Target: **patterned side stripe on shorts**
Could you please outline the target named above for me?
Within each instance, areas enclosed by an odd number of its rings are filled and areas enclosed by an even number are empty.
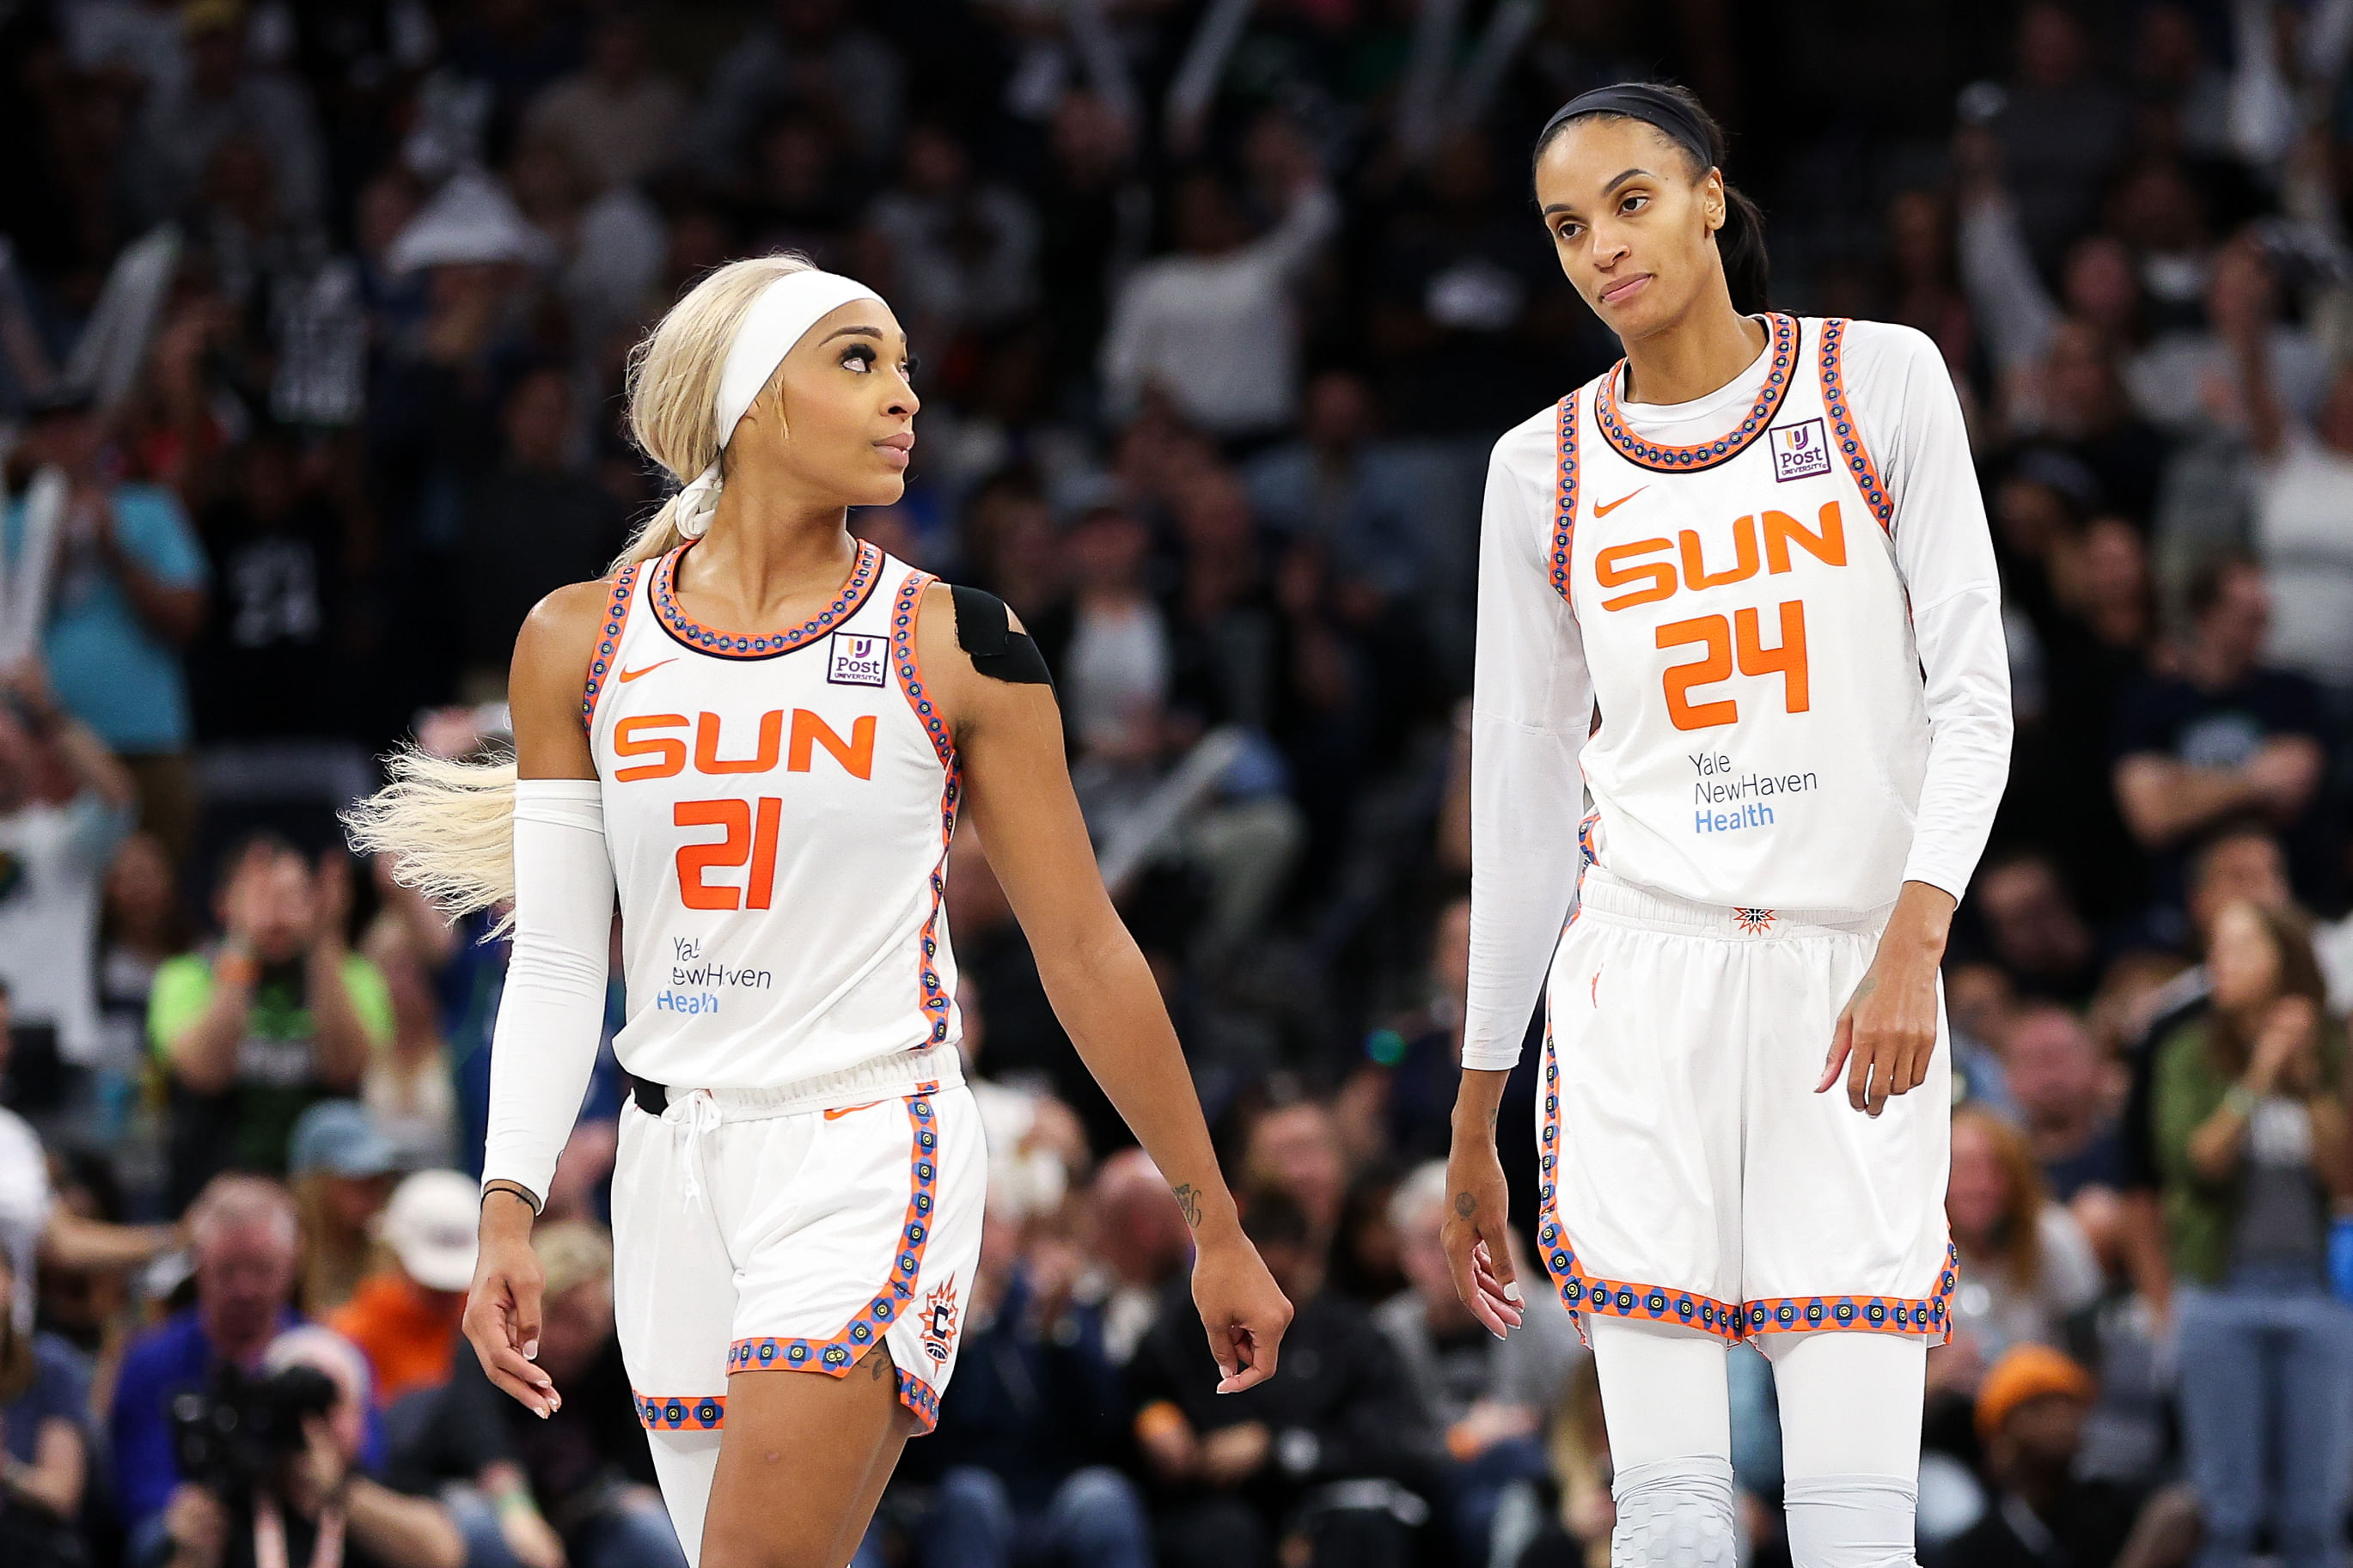
[[[814,1371],[844,1377],[866,1350],[876,1344],[913,1295],[929,1236],[935,1202],[937,1135],[935,1111],[929,1097],[937,1092],[937,1083],[926,1083],[905,1100],[911,1130],[910,1193],[900,1237],[900,1249],[890,1275],[864,1310],[832,1337],[820,1340],[761,1337],[735,1341],[728,1352],[728,1373],[776,1369]]]

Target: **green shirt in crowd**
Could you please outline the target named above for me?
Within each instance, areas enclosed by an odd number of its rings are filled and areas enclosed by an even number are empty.
[[[2218,1110],[2239,1076],[2220,1062],[2213,1046],[2211,1014],[2184,1022],[2158,1045],[2151,1107],[2152,1131],[2162,1183],[2161,1204],[2174,1273],[2193,1284],[2218,1285],[2241,1263],[2309,1268],[2316,1279],[2324,1268],[2329,1199],[2310,1160],[2308,1121],[2301,1103],[2275,1095],[2256,1103],[2241,1160],[2223,1180],[2210,1180],[2195,1169],[2189,1152],[2192,1134]],[[2322,1080],[2332,1087],[2339,1083],[2343,1040],[2335,1026],[2324,1025],[2320,1047]],[[2298,1119],[2306,1131],[2299,1149]]]
[[[282,1174],[293,1124],[309,1104],[328,1095],[314,1071],[316,1027],[305,998],[304,963],[265,967],[256,984],[246,1037],[238,1044],[231,1088],[217,1096],[185,1096],[187,1110],[174,1134],[174,1187],[200,1184],[221,1168]],[[203,1014],[214,995],[213,953],[184,953],[159,966],[151,993],[147,1025],[151,1047],[168,1066],[170,1041]],[[394,1031],[393,1005],[385,979],[371,960],[348,952],[342,961],[342,976],[362,1026],[377,1046],[390,1040]]]

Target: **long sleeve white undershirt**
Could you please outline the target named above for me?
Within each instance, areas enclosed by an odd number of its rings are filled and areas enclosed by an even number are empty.
[[[516,914],[512,952],[493,1036],[483,1180],[511,1180],[544,1202],[561,1152],[575,1125],[597,1055],[605,1014],[616,881],[604,831],[601,784],[595,780],[522,780],[516,784],[513,828]]]
[[[1464,1067],[1505,1069],[1514,1064],[1577,883],[1577,826],[1586,806],[1577,758],[1592,722],[1593,689],[1577,623],[1547,576],[1554,476],[1554,416],[1549,409],[1504,436],[1491,460],[1482,518],[1472,745],[1472,909]],[[2011,723],[2007,661],[1993,551],[1957,399],[1935,344],[1910,328],[1855,321],[1845,337],[1844,369],[1856,420],[1896,506],[1892,538],[1924,671],[1929,747],[1904,881],[1921,880],[1960,898],[1983,848],[2008,773]],[[1645,420],[1644,405],[1623,405],[1627,420],[1642,437],[1690,444],[1703,432]],[[1728,405],[1746,405],[1766,373],[1763,356],[1721,395]]]

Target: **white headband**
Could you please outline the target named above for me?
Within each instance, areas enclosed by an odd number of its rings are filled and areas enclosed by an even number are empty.
[[[813,268],[785,274],[765,288],[747,310],[731,342],[712,408],[719,448],[709,466],[681,491],[675,517],[682,537],[700,538],[707,530],[723,486],[721,458],[740,420],[776,372],[782,360],[815,323],[839,307],[857,300],[881,300],[881,296],[855,279]]]

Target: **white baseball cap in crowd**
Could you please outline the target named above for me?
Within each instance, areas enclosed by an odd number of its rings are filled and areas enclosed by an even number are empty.
[[[476,1262],[480,1190],[477,1184],[459,1172],[428,1169],[408,1175],[395,1190],[381,1220],[380,1237],[413,1280],[428,1289],[460,1293],[470,1286]]]

